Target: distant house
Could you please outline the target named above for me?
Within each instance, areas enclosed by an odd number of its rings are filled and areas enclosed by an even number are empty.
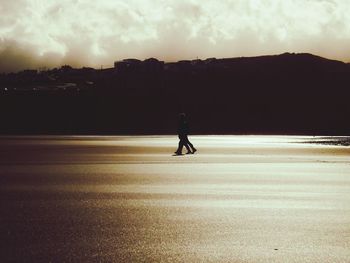
[[[165,68],[167,71],[176,72],[190,71],[192,68],[191,60],[181,60],[177,62],[167,63],[165,66]]]
[[[192,66],[200,66],[204,64],[204,62],[200,59],[196,59],[191,61]]]
[[[130,58],[129,59],[125,59],[121,61],[117,61],[114,63],[114,67],[117,72],[121,73],[130,72],[134,72],[139,70],[141,62],[141,60]]]
[[[145,60],[142,62],[142,70],[147,73],[156,73],[160,72],[164,70],[164,61],[160,61],[154,58],[150,58]]]
[[[207,64],[211,64],[217,62],[217,59],[213,57],[212,58],[208,58],[204,60],[204,63]]]
[[[129,58],[130,59],[125,59],[121,61],[116,61],[114,64],[114,69],[119,73],[129,73],[133,72],[133,73],[137,72],[150,73],[154,72],[154,73],[163,71],[164,69],[164,61],[160,61],[154,58],[150,58],[143,61],[137,59]]]
[[[191,65],[192,61],[190,60],[181,60],[177,62],[180,66],[187,66]]]

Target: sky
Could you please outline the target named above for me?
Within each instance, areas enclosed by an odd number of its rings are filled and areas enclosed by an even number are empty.
[[[253,56],[293,52],[300,53],[305,52],[350,63],[350,0],[101,0],[97,1],[85,0],[0,0],[0,72],[10,72],[30,68],[55,67],[67,64],[76,67],[86,66],[97,67],[112,67],[114,61],[129,58],[145,59],[151,57],[167,61],[177,61],[183,59]]]

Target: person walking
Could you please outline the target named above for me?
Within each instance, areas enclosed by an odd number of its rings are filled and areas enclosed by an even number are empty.
[[[189,130],[189,126],[188,122],[186,118],[186,114],[184,113],[179,114],[178,132],[179,142],[177,150],[175,152],[176,155],[182,155],[182,150],[184,145],[185,146],[187,150],[187,153],[185,154],[194,154],[197,150],[189,140],[188,138]]]

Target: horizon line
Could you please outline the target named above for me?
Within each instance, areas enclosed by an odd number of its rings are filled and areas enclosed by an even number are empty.
[[[65,66],[69,66],[75,69],[91,68],[97,70],[114,68],[114,62],[121,62],[125,60],[131,59],[135,59],[140,61],[144,61],[148,59],[156,59],[165,63],[166,64],[173,63],[177,63],[183,61],[190,61],[199,60],[204,61],[210,59],[217,59],[215,60],[228,59],[249,58],[268,57],[279,56],[287,54],[290,55],[309,55],[317,57],[331,61],[335,61],[340,62],[346,64],[350,64],[350,60],[348,61],[335,59],[314,54],[315,53],[303,52],[292,52],[286,51],[286,52],[275,54],[266,54],[247,56],[223,57],[213,57],[199,58],[199,57],[188,59],[181,59],[176,61],[172,60],[166,61],[168,60],[162,60],[155,56],[148,57],[143,59],[135,57],[130,57],[119,59],[114,60],[113,64],[108,65],[104,65],[88,66],[84,65],[79,67],[72,66],[69,64],[63,63],[55,67],[51,67],[43,66],[23,69],[15,71],[10,71],[8,72],[4,71],[0,72],[0,74],[10,74],[22,72],[27,70],[31,70],[44,71],[56,69]]]

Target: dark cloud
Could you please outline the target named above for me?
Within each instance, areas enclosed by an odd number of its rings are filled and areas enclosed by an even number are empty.
[[[56,67],[62,64],[62,58],[59,54],[52,52],[47,52],[42,55],[38,55],[37,51],[34,46],[27,45],[25,46],[20,44],[15,41],[10,41],[2,40],[0,43],[0,72],[14,72],[27,69],[33,69],[45,67],[50,67],[48,68]]]
[[[51,0],[0,0],[0,71],[15,71],[27,68],[54,67],[64,64],[75,66],[112,66],[115,60],[131,57],[141,58],[156,57],[168,61],[193,58],[245,56],[291,52],[310,52],[330,58],[348,61],[350,57],[350,2],[346,0],[238,0],[234,1],[228,0],[217,1],[213,0],[131,0],[127,1],[115,0],[88,1],[70,0],[55,1]]]

